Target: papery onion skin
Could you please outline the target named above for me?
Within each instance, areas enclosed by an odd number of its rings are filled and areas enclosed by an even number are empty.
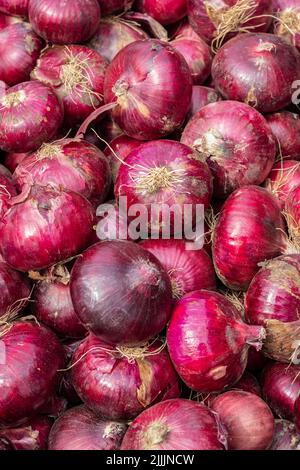
[[[265,189],[255,186],[247,186],[236,191],[227,199],[219,216],[213,235],[213,258],[217,275],[227,287],[236,290],[246,290],[254,276],[259,269],[258,263],[280,255],[285,247],[284,222],[276,199]]]
[[[272,169],[266,181],[266,188],[275,196],[279,199],[281,207],[284,208],[285,202],[288,198],[290,192],[297,187],[300,183],[300,162],[295,160],[285,160],[275,164]]]
[[[135,139],[133,139],[125,135],[120,135],[111,141],[104,151],[104,153],[108,159],[112,173],[113,181],[115,182],[117,178],[119,168],[130,152],[141,145],[141,142]],[[120,158],[118,159],[115,154]]]
[[[287,221],[290,236],[296,241],[300,241],[300,184],[298,186],[289,192],[289,196],[286,201],[285,205],[285,209],[284,209]]]
[[[37,34],[49,42],[57,44],[68,44],[81,43],[90,39],[96,31],[100,21],[100,8],[98,0],[67,0],[61,3],[61,0],[30,0],[29,9],[29,20]]]
[[[76,313],[83,324],[101,339],[117,344],[138,344],[154,337],[163,329],[169,319],[171,312],[171,285],[168,275],[153,255],[132,242],[124,241],[109,241],[99,243],[89,248],[76,261],[71,274],[71,296]]]
[[[7,85],[12,86],[30,79],[31,72],[35,65],[43,46],[43,42],[33,31],[30,25],[26,23],[15,23],[0,31],[0,79],[4,81]]]
[[[55,137],[63,119],[63,110],[62,106],[54,92],[51,88],[37,81],[32,81],[19,84],[7,89],[3,95],[0,95],[0,103],[1,107],[0,116],[0,149],[11,152],[24,152],[33,151],[39,148],[42,143],[50,140]]]
[[[264,118],[256,110],[245,104],[232,101],[220,101],[206,106],[193,116],[183,131],[181,142],[197,150],[201,159],[207,162],[214,176],[214,193],[216,197],[223,198],[240,187],[252,184],[261,184],[267,177],[275,161],[276,148],[274,138]]]
[[[245,317],[248,323],[263,325],[267,325],[268,320],[278,320],[284,322],[291,322],[299,320],[300,302],[300,255],[294,254],[292,255],[285,255],[268,261],[264,265],[253,278],[245,297]]]
[[[117,106],[112,109],[112,117],[126,134],[139,140],[152,140],[170,134],[181,126],[184,120],[190,104],[192,89],[192,80],[188,65],[183,57],[168,44],[154,39],[142,41],[136,41],[120,51],[108,67],[105,78],[104,97],[106,103],[115,102]]]
[[[49,438],[49,450],[115,450],[119,449],[123,437],[126,431],[127,427],[125,423],[103,420],[97,416],[85,406],[80,406],[68,410],[55,422],[51,430]]]
[[[213,265],[210,257],[203,249],[199,250],[188,250],[185,241],[181,240],[156,240],[148,239],[139,244],[152,253],[161,263],[170,276],[174,300],[177,300],[187,293],[201,289],[216,290],[216,280]]]
[[[0,300],[0,322],[2,317],[6,315],[8,319],[16,313],[22,311],[26,304],[26,300],[30,298],[30,288],[29,283],[25,277],[20,273],[16,271],[4,262],[0,261],[0,289],[1,293]]]
[[[30,154],[31,153],[18,153],[10,152],[5,155],[4,163],[7,168],[13,173],[19,164],[24,158]]]
[[[300,119],[299,115],[288,111],[284,111],[276,113],[265,116],[270,127],[272,132],[276,138],[278,145],[279,149],[279,153],[282,158],[296,159],[300,159]]]
[[[275,421],[275,431],[272,445],[270,450],[300,450],[300,435],[297,431],[294,424],[292,422],[285,420],[279,419]]]
[[[87,200],[78,194],[70,191],[63,191],[47,187],[35,186],[31,187],[29,193],[24,190],[21,197],[22,202],[17,199],[3,217],[0,229],[1,253],[5,261],[13,267],[21,271],[40,270],[65,260],[80,253],[89,243],[92,236],[94,213],[92,206]]]
[[[146,39],[148,38],[147,33],[137,26],[118,18],[109,17],[101,19],[99,26],[95,34],[89,44],[90,47],[96,51],[109,62],[111,62],[120,50],[121,51],[126,46],[134,41]]]
[[[30,416],[36,413],[47,401],[53,392],[57,384],[58,378],[57,370],[64,366],[64,354],[63,349],[55,335],[49,330],[34,323],[24,322],[20,321],[11,325],[6,332],[1,331],[2,356],[0,367],[0,419],[2,424],[11,423],[15,423],[19,420]]]
[[[206,105],[222,100],[221,99],[220,95],[212,88],[198,85],[194,85],[192,91],[192,95],[190,107],[188,117],[191,118]]]
[[[0,11],[9,15],[15,15],[24,17],[27,16],[28,12],[28,8],[29,0],[0,0]]]
[[[297,400],[296,400],[294,412],[295,412],[295,423],[298,431],[300,434],[300,395]]]
[[[178,377],[174,369],[166,349],[162,349],[163,345],[162,341],[152,341],[143,356],[142,349],[134,348],[125,348],[123,356],[122,349],[116,350],[112,345],[97,339],[94,335],[90,335],[77,349],[72,360],[73,367],[71,371],[74,388],[85,404],[99,416],[114,420],[130,420],[136,417],[146,408],[157,402],[172,398],[180,397],[180,390]]]
[[[279,18],[279,21],[275,21],[273,26],[275,34],[281,37],[285,40],[299,49],[300,47],[300,28],[299,24],[300,16],[300,9],[299,0],[273,0],[272,3],[273,10],[273,14]]]
[[[191,389],[202,393],[222,391],[225,387],[234,385],[242,376],[246,367],[248,349],[250,345],[256,345],[258,349],[262,347],[262,342],[265,332],[263,328],[246,325],[241,319],[239,311],[226,297],[216,292],[201,290],[185,295],[175,306],[167,332],[167,342],[171,358],[180,377]]]
[[[47,417],[39,416],[34,417],[20,427],[12,428],[0,429],[0,436],[9,442],[13,450],[47,450],[47,444],[48,438],[52,424],[52,420]]]
[[[131,423],[122,443],[121,450],[224,450],[224,445],[226,448],[226,436],[215,415],[207,407],[202,404],[183,399],[175,399],[165,401],[155,405],[142,413]]]
[[[261,381],[263,395],[265,400],[276,415],[283,419],[293,420],[294,416],[294,408],[296,400],[300,392],[300,367],[292,364],[272,363],[263,370]]]
[[[162,24],[166,25],[175,23],[180,20],[186,16],[187,8],[186,0],[141,0],[141,10],[151,16],[156,20]]]
[[[244,391],[247,392],[261,396],[261,388],[257,379],[254,375],[247,371],[245,371],[243,375],[239,381],[234,385],[233,389],[239,389]]]
[[[95,206],[106,200],[109,193],[111,182],[111,174],[107,160],[101,151],[95,146],[84,140],[72,139],[66,139],[48,144],[44,144],[38,151],[23,159],[16,169],[13,176],[20,191],[25,185],[34,183],[43,186],[52,185],[50,186],[73,191],[85,197]]]
[[[242,101],[254,107],[261,112],[276,112],[291,104],[294,82],[300,79],[300,55],[296,48],[288,44],[282,39],[277,36],[265,33],[255,34],[250,33],[239,35],[228,42],[217,52],[212,65],[212,75],[216,89],[225,99]]]
[[[4,172],[0,171],[0,217],[4,217],[3,216],[10,207],[10,202],[13,197],[17,195],[16,185],[15,184],[13,180],[12,182],[11,175],[7,176]],[[5,168],[0,165],[0,169]]]
[[[213,401],[211,407],[219,416],[228,433],[228,445],[230,450],[265,450],[269,448],[273,439],[275,422],[271,410],[261,398],[254,394],[248,392],[233,390],[224,393],[216,397]]]

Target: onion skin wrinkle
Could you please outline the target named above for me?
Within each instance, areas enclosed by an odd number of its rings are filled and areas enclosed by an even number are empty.
[[[142,413],[131,423],[122,443],[121,450],[223,450],[227,445],[226,433],[217,418],[216,414],[203,405],[189,400],[181,399],[174,399],[165,401],[155,405]]]
[[[14,428],[8,428],[0,429],[0,440],[3,439],[8,442],[11,446],[13,450],[47,450],[48,437],[52,426],[52,421],[50,418],[42,416],[38,416],[32,418],[28,421],[18,427]]]
[[[286,420],[277,419],[275,422],[275,430],[273,442],[270,450],[300,450],[300,435],[297,431],[294,424],[291,422]]]

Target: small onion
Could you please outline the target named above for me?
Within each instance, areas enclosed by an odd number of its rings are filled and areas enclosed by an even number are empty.
[[[295,159],[300,159],[300,116],[294,113],[286,111],[272,114],[266,116],[267,121],[270,127],[273,134],[276,138],[279,147],[279,151],[280,155],[284,158]]]
[[[24,152],[33,151],[40,147],[41,144],[50,140],[56,135],[63,119],[63,109],[57,97],[52,89],[37,81],[25,82],[7,89],[5,93],[0,95],[0,149],[13,152]]]
[[[80,406],[68,410],[61,416],[55,422],[51,430],[49,438],[49,450],[116,450],[120,447],[122,440],[127,428],[126,423],[104,420],[98,417],[90,410],[84,406]]]
[[[273,193],[280,201],[281,206],[284,207],[286,201],[288,197],[290,192],[297,187],[300,183],[300,162],[295,160],[285,160],[275,164],[272,169],[266,181],[266,185],[267,189]]]
[[[167,332],[167,341],[171,358],[180,377],[191,389],[202,393],[222,391],[225,387],[234,385],[242,376],[246,367],[248,350],[249,346],[254,345],[260,350],[265,333],[262,327],[248,325],[243,322],[238,311],[232,302],[220,294],[215,292],[200,290],[186,295],[178,302],[174,310]]]
[[[47,417],[38,416],[32,418],[21,426],[14,428],[8,428],[0,429],[0,441],[3,437],[11,446],[13,450],[46,450],[47,448],[48,437],[52,426],[52,421]]]
[[[275,420],[275,430],[273,442],[270,450],[300,450],[300,435],[297,431],[294,424],[292,422],[285,420]]]
[[[133,139],[125,135],[120,135],[112,140],[106,148],[104,153],[108,159],[112,173],[114,183],[116,181],[119,169],[122,163],[126,158],[130,152],[136,148],[141,145],[141,142],[135,139]]]
[[[213,401],[211,407],[218,414],[220,419],[227,430],[228,434],[228,445],[230,450],[264,450],[269,448],[273,440],[275,423],[274,418],[270,409],[264,401],[256,395],[248,392],[234,390],[226,392],[216,397]]]
[[[274,33],[281,37],[288,42],[292,44],[298,48],[300,48],[300,7],[299,0],[272,0],[273,14],[280,20],[274,23]]]
[[[171,285],[168,275],[154,256],[140,246],[128,241],[104,241],[91,247],[76,261],[71,274],[71,294],[74,307],[79,318],[84,325],[102,339],[117,344],[135,344],[142,343],[158,334],[164,327],[169,319],[171,311]]]
[[[28,8],[29,0],[0,0],[0,11],[5,13],[9,15],[13,15],[22,16],[24,17],[28,15]]]
[[[202,108],[207,105],[221,100],[220,96],[214,89],[209,87],[201,86],[194,85],[192,91],[192,95],[190,107],[188,115],[189,118],[193,117]]]
[[[1,293],[0,300],[0,325],[2,317],[8,320],[25,307],[27,301],[30,296],[30,289],[29,284],[25,277],[20,273],[14,270],[4,262],[0,261],[0,289]]]
[[[185,17],[187,12],[187,7],[186,0],[140,0],[140,7],[141,11],[145,12],[159,22],[164,25],[173,24]]]

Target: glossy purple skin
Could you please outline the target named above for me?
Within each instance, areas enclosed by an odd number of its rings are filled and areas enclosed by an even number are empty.
[[[256,395],[248,392],[233,390],[224,393],[216,397],[213,401],[211,406],[212,410],[216,412],[228,433],[228,442],[229,450],[265,450],[269,448],[273,439],[275,423],[274,418],[270,409],[264,401]]]
[[[63,120],[63,108],[58,98],[52,89],[37,81],[32,81],[19,84],[7,89],[5,93],[0,96],[0,149],[10,152],[25,152],[34,151],[38,149],[42,143],[47,142],[56,136],[57,132],[61,125]],[[9,100],[16,99],[15,103]]]
[[[295,47],[287,43],[283,39],[271,34],[261,33],[259,34],[251,34],[239,35],[228,42],[220,49],[213,60],[212,73],[216,90],[220,92],[225,99],[242,101],[253,106],[258,110],[265,113],[279,111],[290,104],[294,90],[292,86],[295,81],[300,79],[300,54]]]
[[[26,16],[27,16],[28,12],[28,6],[29,0],[0,0],[0,11],[9,15]]]
[[[52,421],[49,417],[38,416],[32,418],[19,427],[13,428],[8,428],[0,429],[0,439],[3,438],[9,443],[13,450],[47,450],[47,444],[48,438],[52,425]]]
[[[292,322],[300,319],[300,255],[295,254],[291,255],[285,255],[269,261],[260,269],[253,279],[245,297],[245,317],[248,323],[255,324],[266,325],[268,321],[272,319],[284,322]]]
[[[279,162],[274,165],[272,169],[266,182],[266,186],[269,191],[275,196],[279,199],[281,207],[284,208],[285,202],[288,198],[289,193],[293,190],[300,185],[300,162],[295,160],[285,160]]]
[[[265,116],[273,134],[276,138],[278,145],[278,151],[283,158],[286,158],[300,160],[300,115],[287,111],[283,111]]]
[[[189,400],[181,399],[174,399],[165,401],[155,405],[142,413],[131,423],[122,443],[121,450],[223,450],[226,445],[226,436],[216,416],[206,406]]]
[[[119,353],[113,346],[98,339],[91,334],[85,341],[80,344],[73,357],[71,364],[75,364],[71,371],[74,388],[85,404],[99,416],[114,420],[130,420],[136,417],[146,408],[156,403],[167,399],[180,397],[180,392],[179,380],[166,349],[156,353],[163,344],[159,341],[152,342],[149,348],[149,353],[154,353],[142,359],[138,359],[130,361]]]
[[[170,318],[172,301],[171,284],[168,275],[154,256],[138,245],[128,241],[105,241],[92,246],[81,255],[76,261],[71,274],[71,295],[75,311],[83,324],[100,338],[109,342],[117,344],[138,344],[154,337],[162,330]]]
[[[29,284],[26,278],[20,273],[14,270],[8,265],[0,260],[0,290],[1,294],[0,299],[0,322],[2,316],[11,313],[13,313],[15,309],[20,312],[22,311],[26,304],[26,299],[30,297],[30,289]]]
[[[112,117],[126,134],[139,140],[147,140],[156,139],[172,133],[182,125],[189,108],[192,90],[192,80],[188,65],[180,53],[174,50],[168,43],[153,39],[141,41],[136,41],[120,51],[108,67],[105,78],[104,97],[106,103],[117,102],[116,107],[112,109]]]
[[[282,21],[274,22],[273,27],[274,33],[281,37],[285,40],[299,49],[300,47],[300,30],[299,26],[296,29],[291,32],[291,28],[284,26],[292,20],[295,26],[295,19],[298,24],[299,25],[300,14],[300,7],[299,0],[272,0],[273,14],[278,17]]]
[[[300,392],[300,367],[295,365],[291,365],[279,363],[273,363],[264,368],[262,376],[261,383],[263,395],[266,401],[277,416],[284,419],[293,420],[294,416],[294,410],[295,402]]]
[[[50,185],[62,189],[73,191],[85,197],[95,206],[106,200],[110,189],[111,181],[111,174],[107,160],[102,152],[95,146],[84,140],[66,139],[43,147],[38,151],[24,158],[17,167],[13,177],[20,191],[24,185],[34,183],[43,186]]]
[[[299,433],[300,433],[300,395],[296,401],[294,410],[295,416],[295,421],[296,427]]]
[[[187,12],[187,7],[186,0],[141,0],[140,3],[141,7],[141,11],[145,12],[159,22],[164,25],[173,24],[185,17]]]
[[[256,395],[261,396],[261,388],[259,383],[256,377],[252,374],[247,371],[245,371],[243,375],[239,381],[234,385],[233,389],[239,389]]]
[[[181,142],[193,148],[198,151],[202,160],[206,161],[210,168],[214,177],[214,195],[219,198],[224,198],[238,188],[251,184],[259,185],[266,179],[275,161],[276,147],[274,138],[263,116],[248,105],[234,101],[220,101],[206,106],[193,116],[183,131]]]
[[[222,391],[226,387],[231,387],[241,378],[246,368],[249,345],[256,344],[259,349],[264,331],[261,327],[254,327],[244,324],[241,319],[240,314],[233,304],[225,297],[218,293],[204,290],[199,290],[186,295],[178,302],[174,309],[167,333],[167,342],[171,358],[179,375],[189,388],[202,393]]]
[[[61,0],[30,0],[29,9],[29,20],[37,34],[49,42],[56,44],[69,44],[82,43],[90,39],[96,31],[100,21],[100,8],[98,0],[66,0],[62,2]]]
[[[61,416],[55,422],[51,430],[49,438],[49,450],[116,450],[120,447],[122,440],[128,426],[124,423],[101,419],[85,406],[80,406],[68,410]]]
[[[270,450],[300,450],[300,435],[297,431],[295,426],[292,422],[285,420],[275,420],[275,431],[272,445]]]
[[[213,240],[213,258],[217,275],[227,287],[236,290],[246,290],[259,268],[258,264],[266,260],[280,255],[285,248],[285,225],[276,199],[265,189],[254,186],[247,186],[236,191],[228,198],[223,207],[216,225]]]
[[[95,34],[88,45],[96,51],[110,63],[114,58],[124,47],[133,42],[139,40],[147,39],[148,37],[147,33],[135,25],[120,19],[117,17],[110,17],[101,19],[99,26]]]
[[[212,88],[204,86],[194,85],[192,91],[192,95],[190,107],[188,117],[191,118],[206,105],[222,100],[221,99],[220,95]]]
[[[46,328],[33,323],[23,322],[20,321],[13,324],[9,330],[1,336],[1,342],[5,352],[5,359],[1,361],[0,368],[0,419],[2,424],[9,423],[15,423],[19,420],[30,416],[36,413],[47,401],[54,391],[57,384],[58,378],[57,370],[64,366],[64,351],[55,334]]]
[[[69,191],[64,191],[33,185],[27,195],[24,191],[23,201],[15,202],[6,213],[1,222],[0,229],[1,253],[5,261],[14,268],[21,271],[40,270],[63,261],[78,254],[89,245],[93,232],[94,214],[92,206],[87,200],[77,193]]]
[[[26,23],[15,23],[0,31],[0,80],[3,80],[7,85],[12,86],[30,79],[30,73],[34,67],[43,47],[43,42],[33,31],[30,25]]]

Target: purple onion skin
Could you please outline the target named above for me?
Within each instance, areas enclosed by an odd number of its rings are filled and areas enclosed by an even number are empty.
[[[219,50],[214,59],[212,67],[212,75],[216,89],[225,99],[241,101],[251,105],[261,112],[277,112],[290,104],[293,91],[292,86],[295,81],[300,79],[300,55],[296,48],[277,36],[267,33],[251,34],[239,35],[229,41]]]
[[[58,383],[58,376],[57,371],[64,366],[64,352],[62,347],[55,335],[49,330],[34,323],[20,322],[13,323],[6,333],[1,332],[2,336],[1,341],[5,352],[5,356],[2,360],[0,366],[0,419],[2,424],[15,423],[19,420],[23,419],[37,413],[40,408],[45,405]]]
[[[38,416],[31,419],[23,425],[19,427],[13,428],[6,428],[0,431],[0,436],[6,440],[11,446],[13,450],[46,450],[47,448],[48,437],[52,426],[52,420],[47,417]]]
[[[280,161],[274,165],[265,184],[266,188],[279,200],[280,206],[284,209],[285,202],[287,201],[290,192],[294,190],[300,183],[300,162],[295,160],[288,160]]]
[[[55,422],[51,430],[49,438],[49,450],[117,450],[120,446],[127,427],[125,423],[101,419],[85,406],[80,406],[68,410]]]
[[[186,0],[140,0],[140,10],[146,13],[151,16],[159,22],[164,25],[174,24],[186,16],[187,10]]]
[[[13,24],[22,22],[22,18],[14,16],[10,16],[0,12],[0,31],[1,31],[5,28]]]
[[[24,202],[15,202],[2,219],[0,229],[1,253],[5,261],[14,268],[21,271],[40,270],[63,261],[81,252],[90,242],[93,230],[94,215],[92,206],[85,198],[73,192],[56,190],[49,187],[32,186],[28,195],[24,193]]]
[[[129,154],[129,153],[140,145],[141,145],[141,142],[126,136],[127,135],[120,135],[111,141],[107,147],[105,148],[104,153],[108,160],[111,170],[114,183],[115,182],[118,174],[119,169],[122,163]],[[117,159],[116,155],[119,157]]]
[[[278,145],[278,150],[281,156],[285,158],[300,160],[300,119],[299,115],[288,111],[284,111],[265,116],[270,127],[272,132],[276,138]]]
[[[16,153],[10,152],[5,155],[4,163],[7,168],[13,173],[19,164],[29,153]]]
[[[183,399],[174,399],[165,401],[155,405],[142,413],[131,423],[122,443],[121,450],[223,450],[226,445],[226,436],[215,415],[207,407],[202,404]]]
[[[15,15],[24,17],[28,15],[28,6],[29,0],[0,0],[0,11],[9,15]]]
[[[275,423],[274,418],[270,409],[266,403],[262,399],[256,395],[251,393],[236,390],[226,392],[216,397],[213,401],[211,406],[212,410],[216,412],[228,433],[228,445],[230,450],[265,450],[269,448],[273,440]]]
[[[296,427],[299,433],[300,433],[300,396],[299,396],[295,403],[294,414],[295,412],[295,421]]]
[[[71,372],[71,368],[63,373],[62,379],[60,383],[59,394],[67,399],[68,404],[70,404],[74,406],[82,404],[82,402],[75,390],[72,381]],[[65,351],[67,360],[66,361],[67,364],[70,364],[72,358],[75,351],[79,346],[83,339],[77,340],[72,339],[67,341],[63,346]]]
[[[293,420],[294,416],[294,408],[296,400],[300,392],[300,367],[295,365],[291,365],[279,363],[272,363],[264,368],[261,380],[262,392],[266,401],[277,416],[284,419]]]
[[[63,121],[63,110],[62,106],[53,90],[49,87],[37,81],[32,81],[19,84],[7,89],[3,95],[0,95],[0,149],[10,152],[27,152],[37,150],[41,144],[50,140],[56,136],[57,132]]]
[[[1,261],[0,262],[0,290],[1,294],[0,299],[0,318],[5,315],[9,315],[14,313],[16,311],[20,312],[25,307],[26,303],[26,299],[30,298],[30,287],[28,282],[26,278],[20,273],[11,268],[9,265]]]
[[[98,415],[109,419],[126,421],[135,418],[146,408],[160,401],[180,397],[179,381],[166,349],[156,353],[162,345],[161,341],[156,341],[148,348],[151,355],[130,361],[116,350],[113,346],[98,339],[91,334],[85,341],[80,344],[73,357],[72,363],[75,364],[71,371],[73,384],[78,394],[86,405]]]
[[[220,95],[212,88],[204,86],[194,85],[192,89],[192,95],[190,107],[188,115],[189,120],[192,117],[206,105],[222,100],[221,99]]]
[[[201,159],[207,162],[214,176],[214,195],[219,198],[225,198],[232,192],[241,187],[252,184],[260,185],[266,179],[275,161],[276,148],[275,140],[263,116],[255,110],[246,104],[233,101],[221,101],[204,106],[188,123],[183,132],[181,142],[199,151]]]
[[[9,175],[2,171],[0,173],[0,217],[2,218],[3,216],[7,211],[10,207],[11,198],[12,198],[17,195],[16,185],[12,179],[10,173]],[[1,164],[1,169],[4,168]]]
[[[117,12],[126,11],[130,8],[133,2],[132,0],[98,0],[101,10],[101,14],[104,16],[110,15]]]
[[[247,370],[254,373],[259,372],[263,369],[268,361],[267,357],[264,355],[262,351],[257,351],[254,347],[250,347],[249,350],[248,355]]]
[[[300,450],[300,435],[296,429],[295,425],[291,422],[286,420],[279,419],[275,421],[275,431],[272,445],[270,450]]]
[[[188,65],[182,55],[168,44],[157,40],[151,39],[143,41],[136,41],[120,51],[109,66],[106,73],[104,89],[105,103],[116,102],[116,107],[112,109],[112,117],[126,134],[139,140],[147,140],[156,139],[172,133],[182,125],[189,108],[192,90],[192,80]]]
[[[96,31],[99,24],[101,15],[98,0],[65,0],[62,4],[61,0],[30,0],[29,7],[29,19],[36,33],[47,41],[56,44],[73,44],[85,42],[91,38]]]
[[[252,374],[247,371],[245,371],[243,375],[239,381],[234,385],[233,389],[238,389],[254,394],[260,397],[262,393],[260,385],[256,377]]]

